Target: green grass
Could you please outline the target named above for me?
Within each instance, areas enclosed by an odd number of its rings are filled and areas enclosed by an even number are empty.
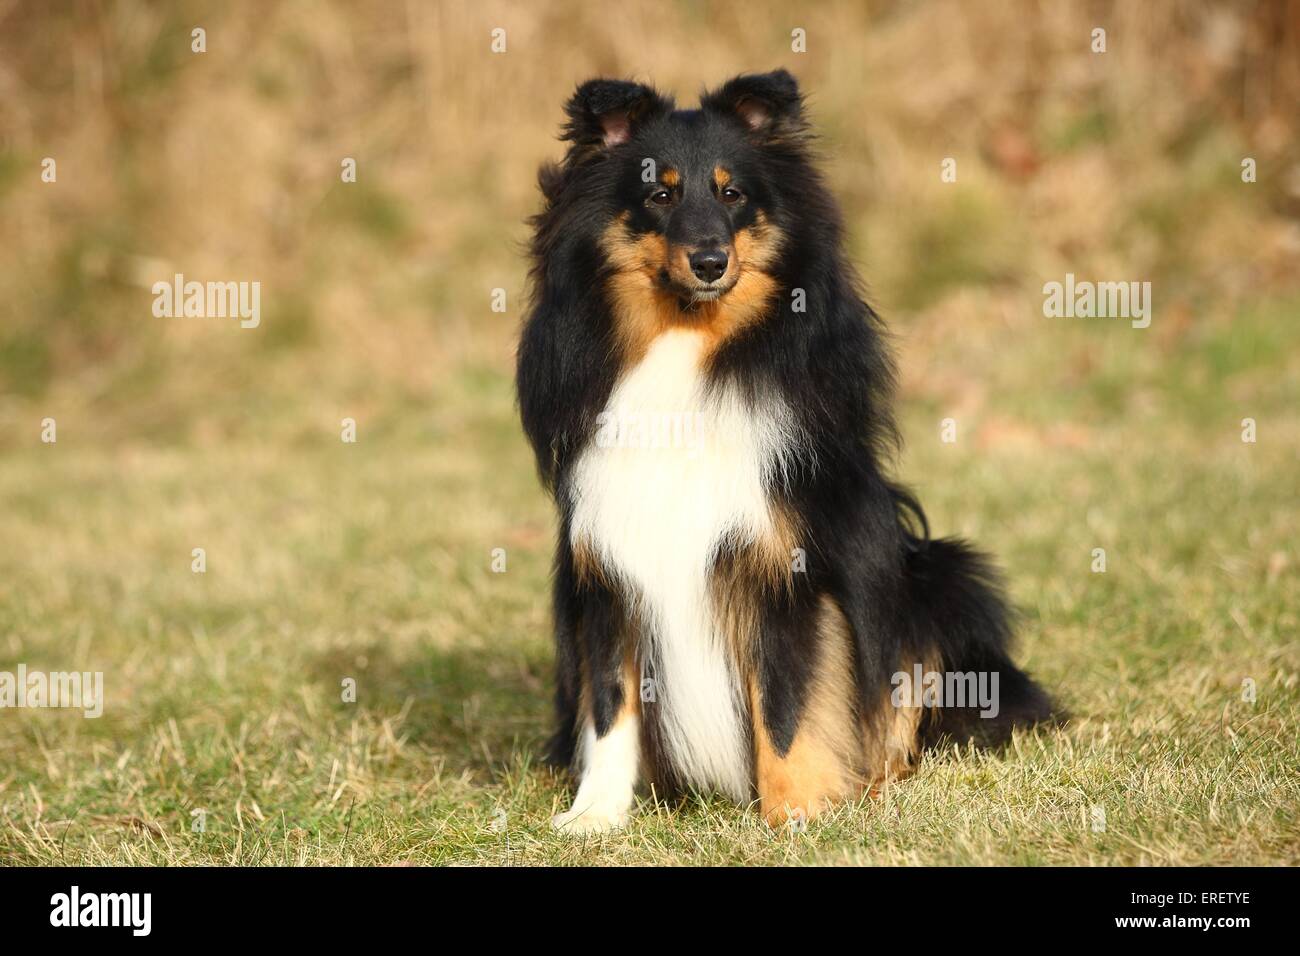
[[[968,533],[1001,557],[1023,617],[1020,657],[1075,715],[1066,727],[1020,735],[1004,753],[936,752],[882,800],[843,807],[801,833],[769,830],[753,812],[712,799],[643,807],[626,833],[586,839],[554,835],[548,819],[566,803],[566,782],[536,763],[549,718],[548,566],[553,522],[513,416],[510,382],[501,369],[475,367],[445,381],[432,404],[392,403],[361,419],[358,444],[342,444],[334,409],[276,408],[224,440],[97,438],[90,422],[62,416],[57,445],[40,445],[31,434],[5,452],[0,487],[0,669],[103,670],[108,703],[98,721],[61,711],[0,711],[0,863],[165,864],[797,864],[1268,864],[1300,862],[1300,655],[1297,648],[1297,326],[1287,304],[1249,311],[1157,352],[1155,332],[1085,324],[1035,327],[1033,338],[999,343],[977,370],[990,387],[984,403],[960,415],[956,445],[937,440],[945,399],[924,393],[905,401],[903,478],[918,487],[938,533]],[[958,373],[970,360],[938,350],[935,370]],[[1239,418],[1257,418],[1259,442],[1241,443]],[[1089,355],[1094,372],[1071,381],[1076,356]],[[1094,547],[1107,549],[1107,573],[1089,571]],[[208,572],[190,571],[192,548],[206,548]],[[490,553],[506,548],[507,572],[490,572]],[[357,702],[341,701],[342,680],[357,680]],[[191,829],[193,809],[206,810],[205,831]],[[1257,700],[1242,700],[1243,679],[1256,682]],[[1093,830],[1093,807],[1104,808],[1105,831]]]

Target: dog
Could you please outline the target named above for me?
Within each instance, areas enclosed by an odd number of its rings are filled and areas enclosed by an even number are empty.
[[[638,794],[718,793],[757,808],[771,826],[805,820],[912,772],[924,748],[946,739],[994,744],[1052,714],[1050,698],[1008,657],[1012,618],[992,564],[961,539],[932,539],[915,497],[887,478],[884,465],[899,442],[891,412],[895,373],[882,328],[844,254],[842,218],[814,163],[812,136],[796,79],[780,70],[732,78],[689,111],[642,83],[597,78],[580,85],[566,106],[565,157],[538,173],[545,206],[531,221],[532,297],[517,351],[517,395],[522,424],[559,515],[553,591],[558,726],[547,753],[578,779],[572,807],[552,820],[563,831],[592,834],[625,825]],[[995,707],[965,697],[951,675],[992,678]]]

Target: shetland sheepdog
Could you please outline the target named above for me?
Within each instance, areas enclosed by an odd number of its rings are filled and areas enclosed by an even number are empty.
[[[522,423],[559,514],[553,591],[558,720],[549,757],[572,770],[578,783],[571,808],[552,821],[561,830],[595,832],[622,826],[639,793],[714,792],[757,807],[771,825],[801,821],[912,772],[923,749],[944,739],[993,743],[1051,714],[1049,698],[1009,659],[1010,617],[995,570],[961,539],[931,539],[920,504],[884,472],[897,440],[891,409],[895,376],[881,326],[844,254],[841,215],[813,162],[811,135],[796,79],[780,71],[733,78],[687,111],[644,84],[596,78],[581,85],[566,105],[565,157],[539,171],[544,208],[532,221],[532,299],[517,353],[517,388]],[[997,699],[973,699],[974,678]]]

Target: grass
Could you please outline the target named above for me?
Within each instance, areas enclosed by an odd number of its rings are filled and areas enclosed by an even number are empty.
[[[844,807],[801,833],[769,830],[752,811],[701,798],[677,807],[646,804],[626,833],[585,839],[553,835],[548,818],[566,804],[566,782],[536,764],[549,719],[550,657],[546,584],[553,523],[516,424],[504,362],[445,378],[429,404],[384,403],[360,420],[357,444],[341,443],[335,411],[306,404],[251,414],[235,436],[149,442],[95,437],[88,412],[61,415],[57,445],[29,438],[6,452],[0,492],[0,669],[103,670],[107,697],[104,717],[89,721],[70,711],[0,711],[0,862],[11,864],[1271,864],[1300,862],[1300,688],[1298,684],[1295,471],[1299,432],[1296,302],[1265,303],[1171,343],[1118,322],[1050,325],[983,355],[972,339],[987,397],[958,413],[958,442],[941,444],[937,420],[951,413],[945,393],[909,386],[902,421],[909,448],[898,470],[919,489],[939,533],[969,533],[1001,557],[1023,616],[1021,657],[1075,714],[1068,727],[1020,735],[1005,753],[937,752],[882,800]],[[938,348],[931,357],[938,381],[959,381],[971,353]],[[1242,443],[1239,420],[1257,418],[1259,442]],[[506,573],[490,572],[492,549],[507,549]],[[206,548],[207,573],[190,571],[194,547]],[[1095,547],[1106,548],[1107,572],[1090,571]],[[1098,371],[1078,381],[1070,370],[1086,358]],[[343,679],[356,679],[356,703],[341,700]],[[1109,370],[1122,370],[1127,386],[1116,399]],[[1243,679],[1255,681],[1255,702],[1243,701]],[[919,329],[902,329],[904,359]],[[206,811],[204,831],[192,829],[194,809]]]
[[[0,12],[0,181],[0,376],[0,669],[103,670],[105,714],[0,709],[0,863],[1154,863],[1300,863],[1300,755],[1296,469],[1300,438],[1300,291],[1295,272],[1295,36],[1278,32],[1271,5],[1046,5],[742,2],[598,5],[281,3],[267,8],[121,1],[80,10],[22,4]],[[561,105],[577,82],[599,73],[648,79],[689,103],[702,85],[782,65],[801,78],[856,261],[899,340],[904,454],[897,473],[918,490],[938,534],[968,534],[1000,558],[1022,617],[1020,657],[1075,715],[1068,727],[1021,735],[1005,753],[937,752],[881,802],[845,807],[802,833],[770,832],[751,811],[705,800],[643,809],[626,833],[587,841],[552,835],[548,820],[567,800],[567,783],[535,763],[549,723],[548,566],[554,525],[511,408],[511,341],[525,296],[525,218],[537,208],[536,163],[557,156]],[[151,282],[174,275],[263,282],[263,323],[256,331],[151,316]],[[1082,280],[1152,280],[1154,323],[1043,319],[1040,287],[1070,272]],[[1094,55],[1087,38],[1104,23],[1112,49]],[[195,23],[208,30],[208,53],[189,53]],[[509,28],[509,54],[489,51],[495,27]],[[357,444],[339,441],[341,418],[358,420]],[[57,444],[38,441],[44,417],[58,419]],[[791,50],[791,27],[807,27],[808,53]],[[43,158],[58,158],[57,184],[39,180]],[[507,313],[487,310],[495,288],[508,290]],[[342,158],[357,159],[357,182],[339,181]],[[1244,156],[1258,160],[1258,182],[1240,179]],[[1258,442],[1241,442],[1242,419],[1256,419]],[[957,421],[956,443],[939,442],[944,418]],[[507,549],[506,573],[491,573],[494,548]],[[946,157],[957,159],[955,183],[938,176]],[[207,573],[190,571],[197,547],[206,549]]]

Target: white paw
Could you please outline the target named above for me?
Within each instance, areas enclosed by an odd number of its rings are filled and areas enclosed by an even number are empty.
[[[626,809],[592,804],[580,805],[576,802],[571,809],[552,818],[552,826],[558,831],[573,835],[605,833],[625,827],[629,815]]]

